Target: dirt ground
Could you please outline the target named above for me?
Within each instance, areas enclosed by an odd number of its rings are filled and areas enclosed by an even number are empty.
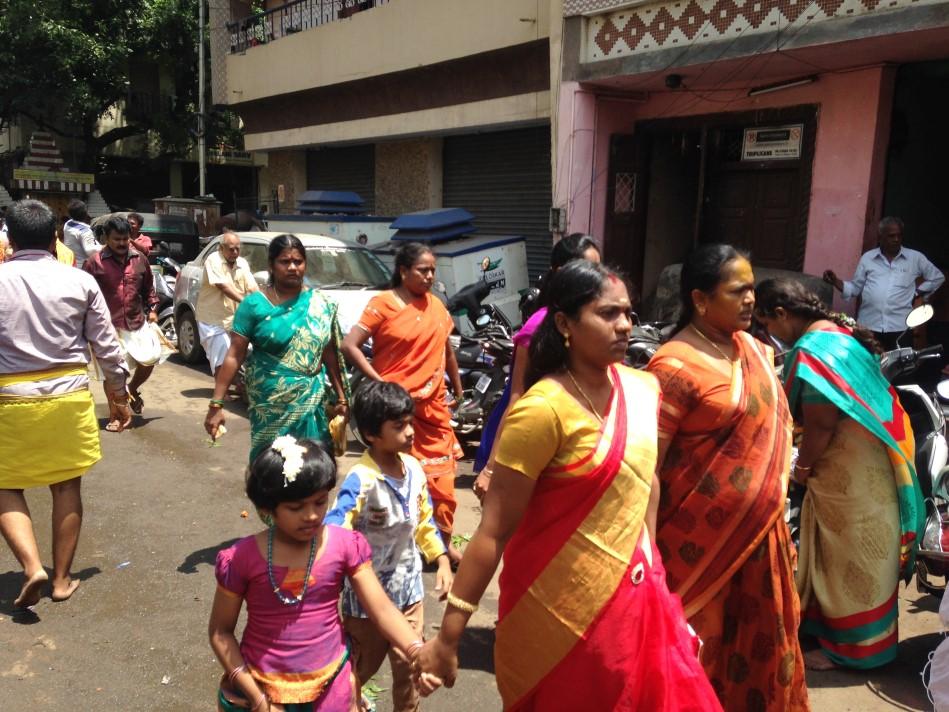
[[[0,544],[0,711],[69,710],[131,709],[160,712],[213,709],[215,690],[221,671],[207,643],[206,624],[214,589],[213,562],[218,549],[261,528],[253,516],[240,516],[251,509],[241,486],[249,433],[242,407],[229,405],[228,433],[220,447],[209,447],[201,426],[212,387],[206,368],[195,368],[171,361],[159,367],[143,391],[146,402],[145,418],[134,430],[118,435],[102,432],[104,458],[83,480],[85,521],[74,570],[83,583],[71,601],[57,604],[45,597],[32,612],[16,613],[11,605],[21,586],[21,575],[9,550]],[[935,598],[920,595],[912,588],[900,590],[900,660],[876,672],[808,673],[812,709],[822,711],[931,710],[918,674],[941,638]],[[495,580],[476,614],[461,649],[462,672],[457,685],[423,702],[422,710],[444,711],[501,709],[492,670],[493,627],[497,612],[497,588]],[[470,535],[478,524],[479,510],[471,490],[471,461],[465,461],[458,482],[460,504],[456,532]],[[28,492],[42,552],[48,552],[50,503],[47,490]],[[426,600],[426,634],[435,634],[442,607],[430,594]],[[390,710],[386,666],[377,677],[379,712]],[[106,414],[101,393],[97,393],[100,417]]]

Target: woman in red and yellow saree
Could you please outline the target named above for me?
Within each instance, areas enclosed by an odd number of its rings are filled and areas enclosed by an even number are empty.
[[[808,488],[802,505],[801,538],[797,583],[805,613],[801,632],[814,636],[820,647],[804,656],[808,668],[824,670],[839,666],[868,670],[893,661],[898,653],[898,579],[913,576],[913,560],[924,523],[924,506],[914,467],[915,452],[912,428],[893,388],[882,375],[872,333],[826,310],[818,297],[791,280],[767,280],[758,286],[756,313],[768,332],[793,347],[786,356],[784,370],[785,387],[793,413],[804,428],[793,478]]]
[[[455,356],[448,339],[454,325],[450,315],[442,303],[430,293],[435,274],[435,258],[430,249],[418,243],[407,243],[396,252],[393,288],[372,298],[357,324],[344,339],[343,350],[346,357],[371,379],[398,383],[410,393],[416,404],[414,423],[415,436],[411,454],[419,460],[426,473],[435,511],[435,519],[453,559],[460,560],[460,555],[450,543],[456,502],[454,488],[457,461],[463,453],[451,426],[451,412],[446,401],[447,390],[445,376],[450,378],[456,400],[462,397],[462,387]],[[372,337],[372,362],[367,359],[360,348]]]
[[[566,265],[553,277],[554,300],[530,347],[532,387],[512,407],[500,434],[492,483],[485,497],[482,522],[468,546],[454,582],[438,637],[426,645],[419,658],[421,669],[454,684],[459,639],[504,554],[495,649],[495,674],[505,710],[636,710],[656,712],[720,710],[720,706],[696,658],[697,640],[688,628],[678,599],[669,593],[662,564],[649,529],[655,510],[656,414],[658,389],[654,378],[620,365],[631,328],[627,288],[610,270],[583,260]]]
[[[659,350],[647,369],[658,378],[662,392],[659,426],[661,496],[657,536],[670,590],[681,596],[686,615],[705,645],[699,657],[726,712],[796,712],[809,709],[802,656],[797,634],[800,611],[793,575],[793,547],[783,516],[791,449],[791,420],[784,393],[773,369],[773,351],[742,330],[750,325],[754,300],[754,278],[749,261],[729,246],[711,245],[697,249],[684,264],[682,279],[683,315],[677,335]]]

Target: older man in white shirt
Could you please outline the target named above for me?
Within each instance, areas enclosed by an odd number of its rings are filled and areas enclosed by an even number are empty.
[[[213,376],[222,364],[230,345],[229,333],[237,307],[244,297],[258,289],[249,265],[240,255],[241,244],[239,236],[232,232],[224,232],[220,242],[218,251],[208,256],[204,265],[204,273],[196,307],[200,342],[205,351]]]
[[[943,284],[945,277],[921,252],[903,247],[904,222],[898,217],[885,217],[878,225],[879,247],[862,255],[852,280],[843,282],[832,270],[826,270],[822,278],[841,292],[844,299],[862,298],[857,320],[871,330],[885,350],[896,348],[896,339],[906,328],[905,322],[916,298],[926,299]]]

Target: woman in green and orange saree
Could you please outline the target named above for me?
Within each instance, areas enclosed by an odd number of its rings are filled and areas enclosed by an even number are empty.
[[[485,496],[482,522],[468,546],[455,579],[438,636],[427,644],[418,658],[422,671],[438,675],[450,687],[456,678],[458,641],[503,556],[495,650],[495,675],[505,710],[636,710],[656,712],[721,710],[697,659],[698,640],[688,628],[678,600],[666,588],[664,570],[651,532],[658,492],[655,488],[657,384],[650,375],[621,366],[632,325],[627,286],[609,269],[580,259],[565,266],[552,277],[553,300],[530,345],[529,390],[514,404],[499,435],[492,483]],[[493,615],[478,621],[490,625]]]
[[[748,259],[728,245],[707,245],[694,250],[683,266],[681,281],[682,313],[676,335],[659,349],[647,369],[657,376],[663,393],[659,419],[659,475],[662,491],[658,514],[657,542],[666,568],[669,589],[681,597],[686,616],[704,643],[699,658],[726,712],[801,712],[809,709],[802,654],[798,638],[800,608],[793,575],[794,549],[783,517],[790,463],[792,422],[784,393],[773,367],[773,351],[744,331],[751,325],[754,303],[754,276]]]
[[[804,428],[793,478],[807,487],[802,509],[800,555],[796,581],[805,613],[801,631],[815,637],[820,647],[806,655],[808,667],[826,669],[836,666],[863,669],[878,667],[895,659],[897,651],[898,586],[900,578],[909,579],[924,520],[924,507],[914,468],[914,441],[909,419],[899,404],[896,392],[880,372],[876,343],[868,331],[825,309],[819,298],[792,280],[768,280],[758,286],[756,316],[773,337],[793,346],[786,356],[784,371],[785,387],[793,414]]]
[[[216,440],[225,419],[223,405],[229,385],[246,359],[245,383],[250,403],[248,412],[251,427],[250,462],[278,436],[289,434],[298,438],[322,441],[332,448],[327,409],[345,417],[348,413],[348,382],[344,376],[345,364],[339,348],[342,339],[338,322],[336,303],[318,291],[305,287],[306,253],[303,244],[294,235],[279,235],[269,245],[270,283],[262,290],[250,294],[239,304],[234,320],[229,351],[215,376],[215,388],[205,421],[206,431]],[[328,378],[332,392],[326,387]]]

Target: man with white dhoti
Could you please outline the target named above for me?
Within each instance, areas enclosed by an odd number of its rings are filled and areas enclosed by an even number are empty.
[[[230,346],[229,332],[238,304],[250,293],[259,290],[247,261],[240,254],[241,245],[239,236],[232,232],[224,232],[220,242],[218,251],[209,255],[205,262],[202,283],[196,306],[196,313],[200,343],[205,351],[213,376],[222,364]]]
[[[141,414],[145,403],[139,390],[151,374],[161,355],[160,344],[154,330],[149,325],[157,322],[158,299],[154,289],[153,273],[147,259],[130,244],[130,226],[125,218],[111,217],[104,224],[105,248],[91,255],[84,263],[82,268],[96,279],[109,307],[112,321],[129,368],[133,373],[128,389],[132,413]],[[106,428],[109,432],[118,430],[118,422],[113,418]]]

